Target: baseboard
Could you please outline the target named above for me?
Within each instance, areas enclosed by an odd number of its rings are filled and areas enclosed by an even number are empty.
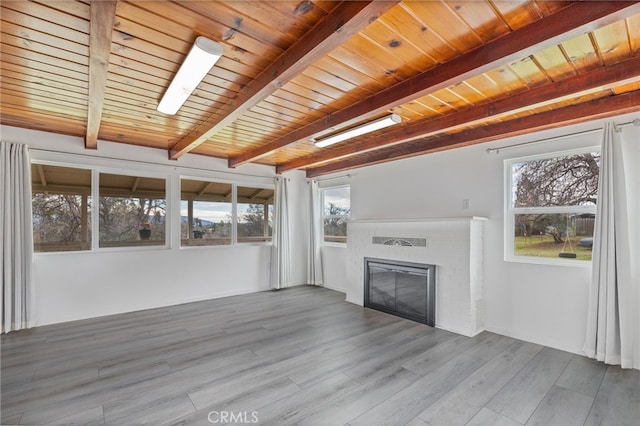
[[[460,329],[453,327],[444,326],[436,324],[436,328],[438,328],[451,332],[462,335],[471,338],[473,338],[485,330],[481,330],[474,332],[467,330]]]
[[[454,327],[445,326],[441,324],[436,324],[435,327],[436,328],[455,333],[456,334],[463,335],[463,336],[472,338],[486,330],[481,330],[477,331],[474,333],[470,332],[467,330],[458,329]]]
[[[219,292],[211,294],[198,296],[187,298],[182,298],[173,302],[169,302],[150,305],[139,305],[125,308],[127,309],[117,309],[110,312],[102,313],[97,315],[83,316],[66,319],[50,321],[38,321],[33,326],[34,328],[79,321],[93,319],[134,312],[138,312],[153,309],[163,308],[197,302],[247,294],[255,293],[269,290],[269,288],[251,288],[249,289],[236,289],[232,291]]]
[[[502,335],[516,339],[560,350],[582,356],[586,356],[581,347],[574,347],[567,345],[558,344],[552,341],[544,339],[534,338],[530,336],[514,333],[509,330],[502,329],[498,327],[485,327],[486,331]],[[640,371],[640,359],[634,359],[632,368]]]
[[[196,302],[217,299],[227,297],[249,294],[271,290],[268,288],[254,288],[250,289],[244,289],[214,293],[212,294],[181,299],[176,305]],[[172,306],[175,304],[165,305],[168,306]],[[154,309],[152,308],[144,308],[147,309]]]
[[[354,304],[360,306],[364,306],[364,304],[363,303],[358,301],[353,301],[355,300],[351,299],[347,296],[345,299],[346,302]]]
[[[346,289],[342,288],[343,287],[334,286],[330,284],[325,284],[327,283],[321,285],[323,286],[323,287],[346,294],[347,293]]]
[[[486,331],[498,334],[520,340],[568,352],[583,356],[585,356],[582,347],[575,347],[563,344],[553,341],[547,339],[543,339],[522,333],[518,333],[498,327],[485,326]]]

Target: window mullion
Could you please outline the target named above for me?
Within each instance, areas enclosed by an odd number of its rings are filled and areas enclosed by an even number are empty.
[[[234,183],[232,186],[232,227],[231,231],[232,239],[232,245],[236,245],[238,242],[238,234],[237,229],[238,221],[238,217],[237,199],[238,201],[237,193],[237,189],[238,185]]]
[[[544,213],[548,214],[563,213],[595,213],[597,207],[593,206],[551,206],[547,207],[525,207],[527,208],[517,207],[511,208],[511,211],[515,214],[529,214]]]
[[[100,206],[99,197],[99,171],[94,168],[91,172],[91,200],[92,198],[91,207],[91,250],[94,251],[99,248],[99,232],[100,228],[99,223],[99,210]]]

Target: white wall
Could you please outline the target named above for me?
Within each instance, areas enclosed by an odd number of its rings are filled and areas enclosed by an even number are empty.
[[[269,290],[269,276],[270,246],[251,246],[123,251],[117,252],[54,253],[36,254],[34,261],[38,314],[38,326],[48,324],[171,305],[238,294]]]
[[[485,149],[600,128],[603,122],[593,122],[582,125],[448,151],[364,168],[351,172],[351,214],[354,219],[413,219],[447,217],[479,216],[490,218],[485,225],[484,281],[485,329],[498,333],[581,354],[585,331],[586,313],[590,268],[505,262],[503,251],[503,163],[504,159],[587,146],[600,146],[600,133],[594,133],[558,139],[488,154]],[[343,267],[335,256],[323,258],[325,271]],[[329,275],[325,280],[331,287],[342,287],[338,276]],[[635,114],[614,119],[618,124],[639,117]],[[464,199],[470,200],[470,209],[463,209]]]
[[[290,222],[290,235],[292,240],[290,250],[292,258],[291,259],[291,285],[299,285],[307,283],[307,270],[308,258],[307,254],[308,246],[308,238],[310,226],[308,225],[309,215],[309,206],[307,201],[309,197],[305,174],[303,171],[292,171],[283,174],[283,176],[290,179],[289,184],[289,194],[290,210],[289,214]]]
[[[346,260],[347,256],[346,247],[326,245],[321,247],[321,255],[324,287],[332,289],[347,294],[347,271]]]
[[[233,246],[179,248],[179,230],[174,230],[171,237],[171,248],[150,247],[146,248],[102,250],[90,252],[52,253],[36,253],[34,261],[37,297],[38,324],[42,325],[238,294],[267,290],[269,286],[271,245],[245,244]],[[169,177],[169,193],[179,193],[179,179],[181,175],[229,181],[246,184],[273,185],[274,170],[270,166],[246,165],[233,170],[228,169],[224,160],[188,154],[177,161],[167,160],[167,151],[100,141],[97,151],[84,150],[83,139],[61,135],[2,126],[0,130],[3,141],[27,143],[32,149],[32,158],[72,165],[93,166],[124,173],[153,173]],[[294,209],[291,222],[292,241],[292,277],[294,284],[303,284],[306,278],[306,264],[305,209]],[[304,176],[300,171],[287,174],[291,181],[293,205],[302,204],[299,198],[304,190]],[[175,215],[179,215],[179,205],[168,202],[168,207]]]

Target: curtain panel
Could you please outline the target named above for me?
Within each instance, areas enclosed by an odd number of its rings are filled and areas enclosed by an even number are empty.
[[[31,168],[29,151],[27,145],[0,142],[0,232],[2,244],[0,248],[0,274],[2,278],[2,333],[32,327],[35,323],[34,309],[35,305],[35,295],[33,287],[33,274],[32,270],[33,246],[31,179]]]
[[[313,285],[323,285],[323,280],[321,253],[321,245],[323,236],[322,231],[322,206],[320,202],[318,181],[314,180],[308,181],[309,195],[309,213],[310,211],[309,226],[308,262],[307,279],[307,283]]]
[[[289,209],[288,178],[278,177],[275,182],[274,207],[274,219],[273,240],[271,262],[271,288],[275,289],[279,289],[287,287],[291,284],[291,268],[289,218]]]
[[[606,123],[604,128],[601,155],[598,198],[595,222],[592,268],[589,296],[586,339],[583,349],[587,356],[609,364],[619,365],[623,368],[640,368],[638,347],[640,334],[640,324],[638,312],[640,305],[639,279],[637,273],[639,235],[637,226],[638,210],[637,195],[640,190],[637,175],[639,138],[632,136],[623,138],[613,123]]]

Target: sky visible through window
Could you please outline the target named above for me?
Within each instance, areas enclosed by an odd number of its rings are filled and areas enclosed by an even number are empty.
[[[193,217],[198,219],[216,223],[222,221],[227,222],[231,222],[232,207],[231,203],[213,202],[204,202],[194,201],[193,206]],[[246,213],[250,204],[238,203],[237,206],[238,215],[239,217]],[[181,201],[181,216],[186,218],[188,215],[187,201]]]
[[[350,186],[345,186],[343,187],[330,188],[324,191],[324,198],[325,208],[330,204],[332,204],[339,208],[350,209]]]
[[[193,217],[199,219],[217,223],[221,221],[228,222],[231,220],[231,210],[232,206],[231,203],[213,202],[206,202],[194,201],[193,206]],[[181,201],[181,216],[187,217],[188,213],[187,205],[187,201]],[[238,203],[238,213],[241,214],[246,212],[246,207]]]

